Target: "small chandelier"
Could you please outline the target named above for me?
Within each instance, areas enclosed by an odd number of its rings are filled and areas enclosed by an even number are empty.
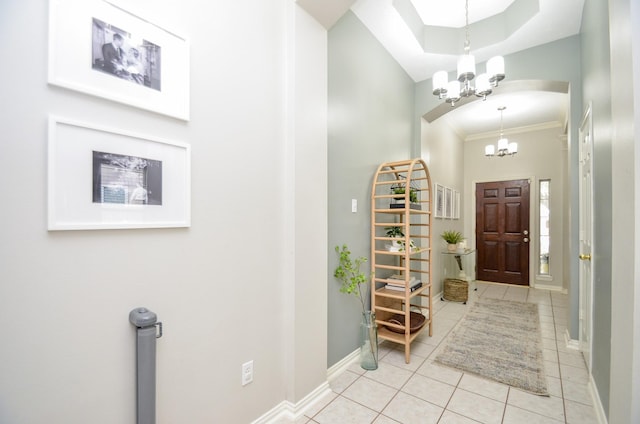
[[[449,103],[454,107],[456,102],[463,97],[468,97],[474,95],[481,97],[486,100],[487,95],[492,94],[492,88],[497,87],[499,82],[505,78],[504,61],[503,56],[496,56],[488,60],[486,66],[487,72],[477,76],[475,89],[471,82],[475,77],[475,57],[470,53],[468,0],[465,0],[465,33],[464,54],[458,58],[457,69],[457,80],[448,81],[448,76],[446,71],[438,71],[432,76],[433,90],[433,94]]]
[[[510,143],[507,138],[503,137],[503,111],[507,108],[504,106],[502,106],[497,109],[500,111],[500,136],[498,142],[497,149],[497,153],[494,144],[485,146],[485,156],[490,157],[497,156],[501,157],[514,155],[517,153],[518,149],[517,143],[513,142]]]

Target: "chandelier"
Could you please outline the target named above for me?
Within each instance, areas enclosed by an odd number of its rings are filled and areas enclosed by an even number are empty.
[[[501,157],[514,155],[517,153],[518,149],[517,143],[513,142],[510,143],[507,138],[504,137],[503,132],[503,112],[506,108],[506,106],[497,107],[500,112],[500,134],[497,147],[497,153],[495,147],[493,144],[485,146],[485,156],[490,157],[497,156]]]
[[[499,81],[503,80],[505,76],[504,65],[504,60],[502,56],[496,56],[488,60],[486,66],[487,72],[479,75],[476,80],[475,89],[471,82],[475,77],[475,57],[470,53],[468,0],[465,0],[465,33],[464,54],[458,58],[457,67],[457,80],[448,81],[448,75],[446,71],[438,71],[432,76],[433,90],[433,94],[449,103],[454,107],[456,102],[463,97],[468,97],[474,95],[480,97],[486,100],[487,95],[492,94],[492,88],[498,86]]]

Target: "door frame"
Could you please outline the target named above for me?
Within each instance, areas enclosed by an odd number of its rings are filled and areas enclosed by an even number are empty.
[[[533,176],[524,176],[513,175],[515,176],[477,180],[471,181],[470,194],[470,204],[471,216],[470,223],[471,227],[469,233],[470,235],[469,246],[476,246],[476,185],[479,183],[499,182],[517,180],[528,180],[530,184],[529,197],[529,219],[530,241],[536,240],[535,246],[533,249],[530,242],[529,253],[529,287],[535,287],[536,283],[536,278],[537,272],[535,266],[538,262],[534,262],[535,254],[538,250],[539,231],[534,212],[539,208],[539,203],[534,201],[538,192],[537,179]],[[496,160],[509,160],[509,158],[502,158]],[[477,261],[477,254],[474,257],[474,261]],[[477,266],[477,262],[474,265],[474,270]],[[537,187],[532,187],[535,183]]]

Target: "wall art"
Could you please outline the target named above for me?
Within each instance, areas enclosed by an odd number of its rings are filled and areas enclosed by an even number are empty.
[[[189,43],[185,38],[132,13],[113,3],[101,0],[50,0],[49,19],[49,55],[48,82],[52,84],[184,120],[189,120]]]
[[[57,230],[190,227],[190,148],[188,144],[93,125],[55,117],[49,118],[48,163],[48,230]]]

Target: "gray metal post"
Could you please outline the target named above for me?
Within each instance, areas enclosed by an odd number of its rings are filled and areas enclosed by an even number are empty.
[[[137,341],[136,345],[137,355],[137,424],[155,424],[156,410],[156,338],[162,337],[162,323],[157,321],[157,317],[155,313],[145,308],[136,308],[131,311],[129,315],[129,319],[132,324],[137,327]],[[160,328],[158,335],[156,327]]]

